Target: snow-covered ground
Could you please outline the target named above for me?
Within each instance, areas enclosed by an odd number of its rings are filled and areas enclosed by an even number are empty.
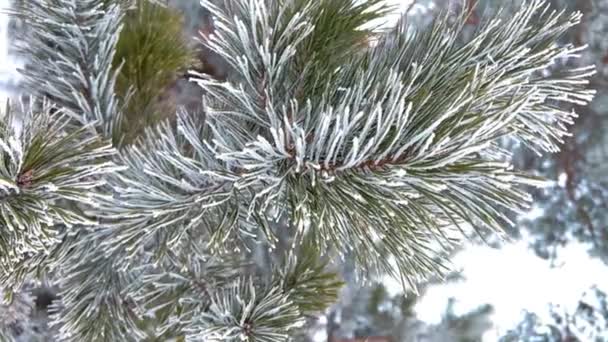
[[[433,286],[428,289],[415,308],[418,318],[428,323],[439,323],[450,298],[455,298],[455,314],[465,314],[487,303],[494,307],[493,321],[494,327],[484,335],[484,341],[495,341],[509,329],[515,327],[523,317],[524,310],[537,313],[543,320],[552,321],[548,315],[549,304],[559,305],[561,309],[571,313],[575,312],[580,299],[590,287],[595,286],[604,291],[608,290],[608,268],[600,260],[591,258],[587,252],[589,246],[572,242],[558,252],[559,259],[551,263],[536,256],[529,247],[525,238],[497,249],[485,246],[471,245],[453,259],[456,269],[461,270],[464,280],[459,282]]]

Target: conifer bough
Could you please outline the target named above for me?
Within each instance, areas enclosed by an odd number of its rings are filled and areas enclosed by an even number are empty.
[[[500,141],[509,137],[539,152],[556,152],[576,114],[562,106],[586,105],[594,94],[586,86],[594,68],[585,66],[558,73],[542,73],[557,61],[576,57],[582,48],[559,42],[565,32],[580,21],[581,13],[553,12],[543,0],[526,1],[511,17],[488,18],[468,41],[461,41],[466,16],[439,15],[426,29],[412,32],[405,21],[386,33],[364,28],[390,11],[380,0],[202,0],[214,19],[215,32],[201,40],[231,66],[231,76],[222,81],[200,74],[192,79],[203,88],[204,117],[179,110],[176,122],[167,121],[151,127],[132,144],[110,151],[92,141],[124,141],[120,109],[128,107],[128,97],[114,95],[119,66],[113,64],[125,6],[105,0],[30,0],[16,12],[30,24],[23,51],[30,62],[24,72],[24,89],[32,95],[49,97],[55,108],[73,120],[49,130],[45,107],[25,119],[28,131],[41,132],[60,145],[16,144],[7,127],[1,131],[4,154],[1,257],[3,286],[16,289],[24,277],[51,276],[61,289],[61,300],[54,305],[53,323],[60,341],[125,341],[160,340],[273,342],[290,340],[307,316],[320,312],[335,300],[341,284],[329,260],[352,258],[363,280],[385,272],[401,280],[405,289],[413,291],[421,280],[444,272],[445,253],[471,228],[498,231],[531,201],[523,186],[539,184],[541,180],[514,170]],[[57,157],[24,170],[23,156],[40,155],[45,147],[54,151]],[[270,260],[271,271],[262,269],[255,261],[260,252]],[[70,154],[60,148],[70,139],[76,139]],[[125,51],[124,59],[138,58]],[[364,43],[374,38],[373,48]]]

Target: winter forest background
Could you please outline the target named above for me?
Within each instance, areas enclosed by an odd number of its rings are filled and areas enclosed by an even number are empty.
[[[516,228],[508,232],[513,241],[501,242],[494,236],[487,236],[486,241],[471,241],[456,252],[452,259],[456,270],[446,283],[432,281],[425,285],[418,297],[411,295],[405,297],[390,279],[379,279],[375,286],[360,287],[353,281],[345,287],[339,303],[331,307],[323,316],[311,321],[307,336],[298,337],[302,341],[326,342],[351,341],[452,341],[608,341],[608,266],[608,163],[604,162],[608,154],[608,138],[604,133],[608,120],[608,0],[551,0],[552,6],[557,9],[579,10],[584,13],[583,24],[570,32],[566,39],[578,45],[589,45],[582,58],[575,62],[582,65],[595,64],[598,71],[591,83],[598,93],[592,105],[576,109],[581,115],[572,129],[573,135],[558,154],[540,157],[515,145],[517,166],[552,180],[554,185],[535,193],[535,206],[528,214],[518,219]],[[44,303],[40,289],[33,289],[32,294],[10,307],[0,307],[0,327],[9,327],[20,341],[50,341],[45,325]],[[11,42],[20,27],[9,22],[5,14],[0,19],[0,90],[3,100],[18,91],[18,77],[14,69],[20,64],[11,54]],[[439,0],[393,0],[407,18],[422,27],[439,11],[450,8],[457,1]],[[172,0],[170,5],[180,9],[186,16],[187,30],[193,33],[201,29],[208,18],[195,0]],[[477,8],[467,23],[472,29],[486,13],[494,12],[501,6],[517,6],[518,1],[480,0]],[[214,56],[205,56],[212,62],[218,75],[224,73],[221,60]],[[565,60],[548,72],[556,72],[573,61]],[[400,14],[386,18],[386,25],[391,25]],[[0,7],[8,8],[10,0],[0,0]]]

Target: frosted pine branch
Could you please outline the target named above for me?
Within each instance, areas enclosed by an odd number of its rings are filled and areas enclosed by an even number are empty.
[[[91,134],[90,127],[72,127],[69,116],[46,101],[40,103],[32,98],[29,104],[8,108],[0,124],[0,150],[3,156],[0,168],[0,187],[3,237],[0,241],[0,279],[3,285],[17,289],[24,279],[37,268],[46,266],[30,263],[37,254],[45,254],[61,241],[61,234],[66,234],[75,226],[95,224],[95,218],[84,215],[81,208],[95,206],[102,196],[96,191],[105,183],[100,176],[119,169],[110,159],[115,153],[110,144]],[[15,119],[17,115],[22,116],[17,124]]]
[[[265,289],[256,288],[251,280],[247,281],[239,281],[219,292],[212,299],[208,310],[195,317],[192,326],[186,329],[189,340],[222,341],[259,341],[278,342],[288,340],[290,331],[304,325],[304,318],[294,305],[290,303],[288,295],[276,287]]]
[[[19,49],[26,59],[26,66],[20,71],[23,77],[22,86],[28,93],[49,98],[63,107],[66,112],[85,124],[95,122],[101,134],[111,138],[113,133],[120,132],[117,128],[120,123],[120,108],[114,93],[117,72],[112,66],[115,49],[122,25],[123,10],[119,4],[106,5],[105,0],[34,0],[22,2],[16,10],[16,15],[26,22],[28,29]],[[115,142],[121,138],[116,135]]]
[[[212,340],[271,342],[289,340],[306,315],[323,310],[337,295],[341,283],[327,265],[333,256],[354,257],[359,275],[391,274],[413,291],[421,280],[446,271],[443,251],[452,248],[470,228],[498,232],[531,201],[524,186],[542,184],[542,180],[512,169],[509,153],[498,145],[505,137],[521,142],[540,152],[556,152],[576,114],[562,109],[559,104],[585,105],[594,95],[586,86],[594,68],[585,67],[547,76],[542,72],[557,60],[575,58],[581,48],[557,44],[561,36],[580,21],[580,15],[551,12],[543,0],[531,0],[508,19],[490,18],[467,43],[460,40],[466,14],[456,18],[439,16],[428,29],[414,33],[404,22],[392,33],[360,29],[387,11],[378,1],[334,0],[235,0],[203,1],[215,18],[215,32],[203,41],[232,67],[233,73],[223,82],[200,74],[194,81],[204,89],[204,117],[181,111],[176,120],[150,128],[140,140],[113,155],[109,147],[88,146],[99,141],[88,125],[98,125],[97,134],[110,137],[121,115],[113,94],[115,71],[110,67],[123,13],[118,5],[102,7],[101,0],[34,0],[22,9],[33,27],[24,52],[34,65],[24,71],[26,91],[49,96],[58,112],[78,120],[43,121],[41,136],[60,143],[59,155],[37,151],[56,180],[51,186],[37,178],[47,174],[21,166],[23,152],[8,128],[1,146],[11,163],[4,166],[5,179],[0,183],[9,198],[18,189],[56,195],[19,201],[32,215],[16,218],[6,197],[1,218],[15,243],[0,246],[29,263],[19,275],[33,272],[35,263],[62,265],[58,283],[63,292],[52,316],[61,341]],[[265,278],[252,260],[254,250],[267,249],[273,270]],[[57,237],[47,232],[88,222],[88,218],[101,220],[100,226]],[[45,251],[48,244],[54,246],[48,256],[29,256],[29,251]],[[274,255],[276,246],[290,245],[287,255]],[[63,206],[78,200],[87,206]],[[94,190],[102,184],[106,197]],[[25,226],[35,234],[20,234]],[[273,224],[286,218],[288,226]]]
[[[200,81],[201,86],[209,92],[210,125],[216,135],[212,141],[219,158],[243,172],[237,186],[257,189],[250,211],[265,210],[287,197],[290,212],[302,228],[314,232],[319,244],[354,254],[363,272],[378,271],[392,273],[413,289],[421,277],[442,272],[430,245],[436,240],[448,247],[452,242],[449,230],[466,225],[498,231],[510,222],[504,211],[521,211],[530,200],[521,185],[540,183],[535,178],[513,171],[508,163],[509,153],[498,147],[499,138],[510,137],[546,152],[555,152],[575,114],[559,109],[557,102],[586,104],[595,92],[585,89],[586,79],[594,72],[591,67],[572,70],[566,75],[543,76],[540,71],[558,59],[575,57],[580,48],[555,43],[565,32],[580,21],[580,15],[551,12],[543,1],[531,1],[509,19],[493,18],[481,27],[473,39],[463,45],[458,41],[463,19],[452,24],[448,17],[438,18],[428,30],[408,36],[406,25],[380,40],[375,48],[347,59],[326,81],[323,93],[313,97],[295,98],[283,89],[286,82],[297,85],[307,68],[297,71],[291,58],[267,59],[275,64],[261,63],[275,53],[251,30],[241,29],[235,37],[232,30],[243,25],[237,18],[233,26],[220,26],[208,45],[220,54],[232,54],[235,67],[243,79],[236,79],[230,86],[211,80]],[[246,19],[250,28],[260,27],[290,43],[289,48],[298,51],[301,33],[281,28],[259,16]],[[235,123],[231,113],[258,118],[264,128],[238,140],[222,133]],[[260,95],[245,89],[253,84],[264,84],[267,103],[254,107]],[[257,44],[271,50],[251,50],[243,56],[231,53]],[[268,75],[279,75],[288,79],[268,84]],[[219,18],[233,18],[218,8],[214,12]],[[254,74],[248,72],[253,65],[262,70]],[[254,5],[243,0],[242,9]],[[224,96],[214,96],[220,86]],[[302,26],[307,22],[306,16],[301,16]],[[386,260],[395,260],[396,268]]]

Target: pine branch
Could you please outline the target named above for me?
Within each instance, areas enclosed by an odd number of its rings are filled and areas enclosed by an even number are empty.
[[[225,125],[233,125],[232,135],[223,139],[234,139],[239,143],[245,143],[252,133],[257,133],[257,126],[268,127],[270,118],[266,116],[265,107],[281,103],[293,89],[293,82],[289,79],[292,70],[279,67],[294,61],[297,53],[295,47],[303,42],[314,30],[312,23],[304,14],[315,10],[321,2],[301,1],[286,2],[280,1],[244,1],[236,2],[224,0],[217,2],[204,0],[201,5],[209,10],[214,19],[215,32],[204,42],[210,49],[224,59],[235,72],[240,84],[231,84],[214,81],[197,80],[204,85],[208,98],[216,100],[220,111],[234,109],[221,105],[225,103],[241,103],[242,108],[248,108],[247,115],[232,110],[226,118]],[[243,125],[243,120],[251,125]],[[214,112],[209,110],[208,115]]]
[[[455,20],[447,15],[438,18],[428,30],[411,35],[405,22],[394,32],[379,37],[374,48],[361,44],[372,32],[360,28],[386,11],[376,0],[366,3],[347,0],[240,0],[202,1],[215,17],[216,29],[206,44],[229,63],[236,73],[225,82],[201,75],[197,82],[204,90],[205,119],[181,112],[175,126],[168,122],[147,129],[146,134],[115,156],[109,146],[90,134],[92,124],[117,144],[121,119],[113,92],[117,72],[112,65],[123,9],[100,0],[32,0],[21,9],[33,28],[24,51],[33,65],[24,70],[26,91],[49,96],[58,108],[47,107],[20,136],[11,130],[10,119],[0,130],[0,147],[5,155],[0,166],[0,217],[9,234],[0,234],[0,247],[8,251],[0,264],[15,281],[40,270],[35,264],[57,266],[62,294],[54,315],[60,341],[125,341],[182,337],[187,340],[272,342],[288,340],[308,315],[321,310],[336,297],[340,283],[322,258],[327,251],[355,257],[360,275],[387,273],[399,278],[406,288],[414,289],[421,279],[444,271],[442,251],[457,243],[470,227],[497,231],[510,222],[506,212],[523,210],[530,198],[521,188],[540,183],[536,178],[513,170],[509,163],[510,153],[500,148],[499,141],[508,137],[543,152],[556,152],[575,114],[558,109],[559,102],[587,104],[594,92],[584,88],[593,70],[585,67],[545,77],[542,71],[558,59],[574,58],[580,49],[555,43],[581,16],[549,12],[543,1],[533,0],[505,21],[490,19],[467,44],[459,39],[468,11]],[[297,239],[293,248],[268,279],[249,272],[243,261],[250,246],[274,247],[279,235],[269,223],[279,217],[288,217]],[[74,232],[69,225],[89,224],[90,216],[102,220],[100,227]],[[99,196],[95,191],[101,173],[112,196]],[[75,117],[88,125],[75,129],[67,116]],[[89,204],[85,210],[67,201]],[[109,158],[126,167],[117,170]],[[69,226],[60,235],[57,224]]]
[[[328,262],[324,258],[323,253],[309,236],[295,240],[298,246],[290,249],[284,259],[275,270],[273,282],[282,289],[284,293],[288,294],[291,301],[298,306],[299,310],[302,315],[311,316],[323,311],[332,303],[338,299],[339,291],[344,284],[339,278],[338,273],[330,272]]]
[[[281,291],[279,287],[261,288],[256,288],[252,280],[243,280],[235,283],[219,292],[211,298],[211,303],[207,311],[201,312],[194,320],[193,324],[186,331],[188,340],[222,341],[275,342],[280,342],[288,340],[291,330],[300,327],[304,324],[303,317],[298,311],[298,307],[289,301],[289,296]]]
[[[295,98],[303,101],[307,98],[321,95],[329,80],[349,57],[361,53],[375,34],[373,22],[392,10],[380,0],[363,1],[351,0],[323,0],[314,2],[307,0],[285,1],[243,1],[237,4],[232,1],[203,1],[202,5],[210,11],[217,28],[212,35],[202,38],[206,46],[225,60],[234,71],[232,84],[214,81],[208,82],[208,77],[202,76],[196,81],[204,88],[208,98],[213,101],[209,103],[209,114],[222,115],[222,124],[230,127],[241,143],[245,143],[258,133],[258,126],[268,127],[273,118],[266,115],[266,107],[280,107],[289,103],[289,99]],[[248,111],[247,115],[222,105],[226,103],[237,103]]]
[[[125,137],[125,143],[132,142],[135,138],[143,133],[144,128],[159,122],[166,118],[172,118],[176,111],[176,104],[171,100],[162,100],[163,96],[185,71],[194,65],[194,55],[183,36],[182,30],[183,26],[181,15],[171,8],[145,0],[136,0],[132,9],[127,10],[123,20],[124,28],[116,45],[116,53],[114,57],[114,68],[120,70],[116,83],[116,93],[119,98],[126,106],[121,126],[123,130],[121,136]]]
[[[210,297],[211,301],[204,311],[194,315],[192,325],[185,328],[187,339],[211,341],[243,341],[272,342],[287,341],[294,331],[302,326],[306,317],[321,311],[336,300],[341,283],[336,274],[327,271],[327,264],[321,261],[318,250],[310,239],[304,239],[301,246],[291,250],[275,270],[272,278],[268,283],[261,279],[241,277],[232,283],[219,289]]]
[[[36,265],[36,255],[49,253],[61,240],[62,235],[81,225],[95,225],[95,220],[83,213],[81,208],[94,206],[101,196],[95,189],[104,184],[100,176],[117,170],[116,165],[109,160],[116,153],[109,144],[90,134],[90,126],[74,128],[68,115],[44,100],[38,109],[36,99],[30,99],[30,105],[21,104],[21,123],[15,123],[15,108],[8,108],[0,124],[0,145],[2,156],[0,167],[0,207],[2,232],[0,240],[0,280],[2,285],[11,289],[18,289],[25,277],[44,265]]]
[[[384,0],[359,1],[355,0],[322,0],[306,14],[313,25],[313,30],[298,47],[294,62],[293,72],[300,80],[293,92],[293,97],[301,101],[310,98],[321,96],[326,85],[332,82],[327,82],[330,75],[335,75],[337,70],[354,55],[360,54],[366,50],[370,42],[380,35],[377,31],[378,27],[372,23],[381,21],[385,16],[396,9],[386,5]],[[295,1],[294,11],[302,10],[309,2],[306,0]]]
[[[560,75],[545,76],[540,72],[558,59],[575,57],[580,48],[555,44],[565,31],[580,22],[580,14],[551,13],[543,1],[531,1],[506,21],[496,18],[488,21],[469,43],[461,44],[457,40],[466,18],[466,12],[455,22],[446,16],[438,18],[428,30],[411,36],[405,23],[395,35],[388,35],[365,54],[355,55],[334,74],[318,82],[328,82],[322,95],[299,100],[284,89],[289,77],[268,81],[262,94],[246,88],[263,75],[280,75],[292,65],[302,38],[311,33],[306,14],[280,18],[303,30],[279,30],[271,12],[244,0],[233,7],[245,9],[254,5],[245,25],[236,18],[232,25],[219,25],[210,45],[221,55],[233,55],[233,67],[240,68],[244,80],[229,84],[206,80],[199,83],[210,95],[210,124],[216,133],[213,142],[220,159],[240,170],[239,184],[255,187],[256,196],[249,210],[258,211],[273,207],[285,191],[293,218],[302,229],[312,229],[319,244],[345,253],[352,250],[363,274],[378,271],[395,275],[410,289],[429,274],[441,274],[444,268],[433,248],[439,243],[443,250],[455,244],[453,229],[465,231],[466,226],[497,231],[510,222],[504,211],[522,211],[530,200],[521,185],[539,185],[538,179],[512,170],[508,162],[509,153],[499,148],[498,141],[508,136],[541,151],[555,152],[575,114],[557,108],[559,102],[586,104],[595,92],[584,89],[593,68],[576,69]],[[245,133],[237,139],[221,134],[235,124],[234,113],[252,118],[264,128],[253,133],[258,136],[244,143]],[[262,50],[254,50],[253,38],[245,35],[245,27],[258,28],[262,32],[270,32],[288,47],[261,44]],[[267,96],[265,105],[255,105],[261,94]],[[222,111],[214,110],[215,101],[221,101]],[[215,15],[231,19],[226,11]],[[251,47],[248,53],[237,53]]]
[[[202,120],[183,112],[178,116],[177,133],[167,122],[148,131],[138,144],[125,148],[119,159],[120,163],[129,167],[123,172],[117,173],[107,179],[117,195],[105,202],[104,211],[113,239],[106,242],[109,250],[126,250],[133,258],[145,248],[149,251],[157,251],[161,248],[168,249],[179,246],[191,235],[195,236],[200,249],[212,248],[221,253],[239,245],[239,241],[252,235],[248,224],[242,220],[241,198],[247,195],[239,192],[233,185],[237,178],[229,172],[225,164],[217,161],[203,140],[204,133],[200,131]]]
[[[49,98],[83,124],[95,123],[100,133],[107,137],[112,137],[115,143],[120,140],[118,128],[121,122],[120,109],[113,90],[117,75],[112,64],[116,46],[122,26],[122,11],[119,5],[104,6],[104,0],[34,0],[21,2],[15,10],[15,16],[23,19],[29,28],[19,47],[20,53],[26,57],[26,65],[20,72],[23,77],[22,86],[26,93]]]
[[[238,255],[229,255],[225,257],[219,257],[208,250],[193,249],[189,254],[185,252],[189,247],[181,246],[173,251],[167,252],[171,255],[166,257],[159,263],[154,255],[149,258],[150,262],[139,267],[143,271],[140,277],[140,281],[128,288],[127,292],[132,293],[134,301],[141,309],[139,315],[147,322],[145,331],[156,339],[166,339],[184,335],[184,329],[188,328],[195,316],[209,306],[211,298],[217,291],[222,291],[233,284],[240,277],[244,277],[244,263]],[[189,235],[194,240],[198,237]],[[192,242],[193,247],[198,242]]]
[[[138,325],[140,321],[136,306],[126,288],[130,285],[134,287],[139,283],[138,277],[141,272],[124,267],[119,267],[120,255],[108,253],[99,245],[100,235],[87,232],[82,232],[64,243],[70,248],[63,253],[58,261],[61,265],[57,276],[57,285],[61,290],[59,296],[60,300],[51,306],[52,318],[51,324],[58,332],[56,338],[60,342],[94,341],[106,342],[115,341],[140,341],[146,336]]]

